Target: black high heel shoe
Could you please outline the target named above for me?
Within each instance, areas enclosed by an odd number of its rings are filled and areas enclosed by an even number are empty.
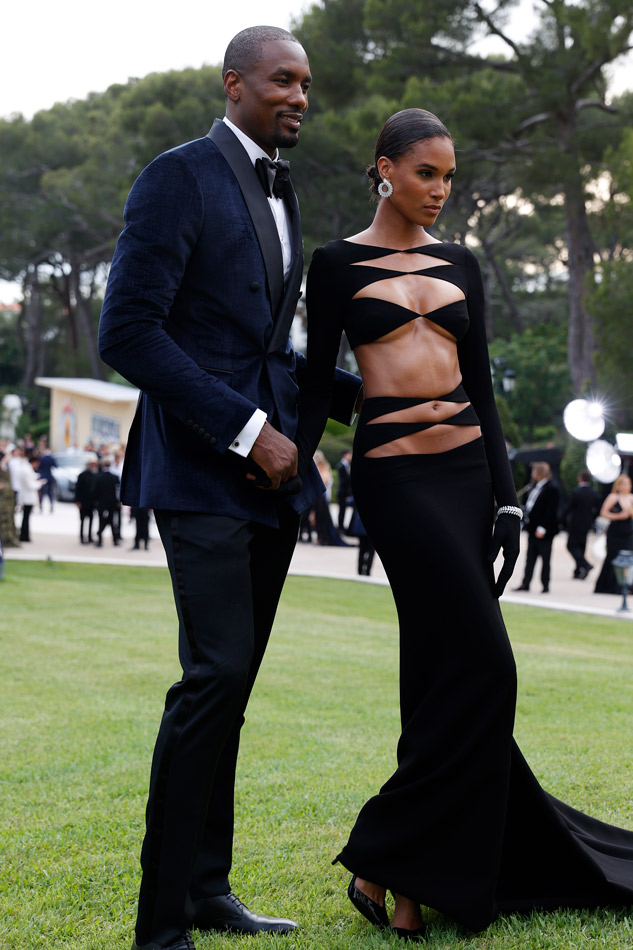
[[[356,887],[356,875],[354,875],[349,883],[347,891],[349,899],[358,911],[371,923],[383,929],[389,928],[389,921],[385,906],[378,904]]]
[[[427,926],[423,926],[414,930],[397,927],[391,927],[390,930],[397,936],[402,939],[417,942],[425,940],[427,935]]]

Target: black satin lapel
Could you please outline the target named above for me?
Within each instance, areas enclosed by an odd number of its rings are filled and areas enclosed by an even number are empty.
[[[222,120],[216,119],[207,135],[220,150],[236,177],[252,220],[266,269],[273,315],[277,312],[283,297],[284,280],[281,247],[275,222],[266,197],[257,177],[252,163],[248,155],[235,135]]]
[[[290,197],[287,202],[292,230],[292,262],[286,285],[286,290],[275,318],[274,328],[267,348],[267,352],[273,352],[285,343],[288,337],[295,313],[300,291],[303,274],[303,249],[301,233],[301,226],[298,202],[293,189]]]

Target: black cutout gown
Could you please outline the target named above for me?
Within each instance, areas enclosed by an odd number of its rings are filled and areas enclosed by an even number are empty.
[[[613,559],[617,556],[620,550],[633,550],[633,518],[622,520],[609,521],[606,536],[606,555],[594,589],[594,593],[621,594],[622,588],[617,582],[615,571],[612,564]],[[612,506],[611,511],[616,512],[623,511],[618,501]]]
[[[343,331],[353,347],[379,339],[412,319],[436,322],[456,339],[462,382],[455,392],[435,397],[467,405],[443,424],[481,424],[482,437],[443,453],[368,457],[370,449],[429,426],[423,423],[371,422],[380,415],[425,401],[419,398],[378,397],[364,400],[355,438],[352,468],[353,492],[360,517],[382,561],[391,585],[399,619],[401,734],[398,744],[396,771],[365,804],[338,859],[355,874],[440,911],[476,932],[486,927],[501,912],[633,904],[633,832],[609,826],[558,801],[541,788],[512,737],[517,687],[514,659],[493,587],[493,570],[487,559],[495,505],[518,504],[491,383],[483,310],[483,288],[477,260],[465,246],[439,243],[409,249],[421,266],[415,274],[443,281],[443,306],[423,315],[362,291],[371,285],[405,272],[371,265],[375,259],[404,252],[336,240],[315,251],[308,277],[308,365],[301,391],[298,438],[300,469],[312,458],[326,421],[331,394],[330,381]]]

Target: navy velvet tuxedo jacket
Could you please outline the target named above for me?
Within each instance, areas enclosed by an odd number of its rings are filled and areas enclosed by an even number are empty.
[[[281,248],[272,213],[248,155],[230,129],[217,119],[208,135],[158,156],[140,175],[129,194],[125,210],[126,225],[116,245],[98,331],[100,356],[142,391],[128,441],[122,483],[122,502],[133,506],[214,513],[277,525],[275,493],[262,491],[246,479],[246,461],[227,449],[258,407],[267,413],[268,421],[291,439],[295,439],[299,385],[303,360],[290,346],[289,332],[300,291],[303,261],[298,204],[293,193],[287,203],[292,227],[293,264],[284,289]],[[350,421],[359,384],[356,377],[338,371],[338,404],[331,415]],[[309,506],[324,488],[313,466],[299,495],[284,496],[297,512]]]

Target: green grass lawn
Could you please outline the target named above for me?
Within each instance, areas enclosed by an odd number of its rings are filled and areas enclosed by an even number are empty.
[[[150,758],[165,691],[179,675],[175,644],[175,617],[168,574],[160,569],[8,561],[0,588],[2,675],[0,712],[0,950],[130,950],[139,877],[138,861]],[[241,938],[197,934],[197,950],[252,945],[291,949],[401,947],[403,942],[372,929],[352,908],[345,895],[349,874],[329,862],[343,844],[360,805],[393,771],[398,728],[396,623],[390,592],[384,587],[325,579],[290,578],[244,729],[237,795],[234,889],[256,911],[298,917],[302,929],[290,937]],[[618,620],[507,605],[504,610],[519,665],[518,741],[542,784],[559,797],[607,821],[633,828],[630,728],[633,705],[633,639],[631,625]],[[467,935],[431,912],[430,947],[464,950],[535,950],[539,948],[633,948],[633,918],[620,911],[503,917],[481,935]]]

